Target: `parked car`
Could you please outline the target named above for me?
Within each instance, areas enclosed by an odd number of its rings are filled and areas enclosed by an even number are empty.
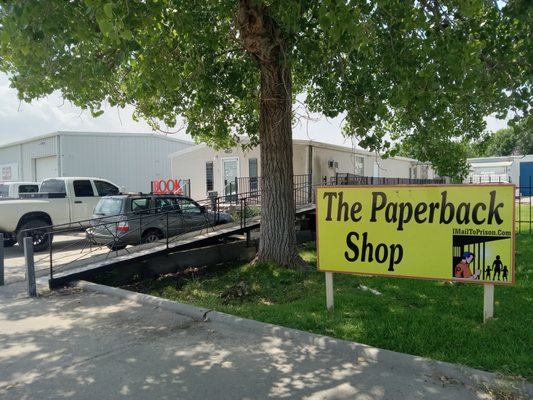
[[[128,245],[153,242],[163,238],[175,236],[183,233],[202,229],[208,226],[232,222],[231,215],[223,212],[217,213],[210,211],[189,197],[169,194],[162,195],[152,194],[126,194],[102,197],[96,206],[91,222],[91,227],[86,230],[87,238],[94,244],[104,245],[113,250],[123,249]]]

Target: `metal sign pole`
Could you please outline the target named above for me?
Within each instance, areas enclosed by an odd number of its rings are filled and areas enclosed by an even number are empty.
[[[0,286],[2,286],[5,284],[4,277],[4,234],[0,232]]]
[[[329,311],[333,311],[334,306],[333,285],[333,273],[331,272],[325,272],[326,284],[326,296],[327,310]]]
[[[492,284],[485,284],[484,287],[484,301],[483,322],[485,323],[489,320],[493,318],[494,310],[494,285]]]
[[[33,239],[30,235],[30,237],[24,237],[24,251],[27,271],[28,289],[28,293],[30,297],[37,297],[36,283],[35,276],[34,251],[33,253]]]

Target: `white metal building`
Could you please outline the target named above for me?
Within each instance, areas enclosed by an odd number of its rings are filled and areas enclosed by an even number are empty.
[[[360,176],[391,178],[434,179],[436,175],[429,165],[410,158],[394,157],[383,159],[371,152],[359,149],[306,140],[293,140],[293,165],[294,175],[311,175],[312,184],[322,184],[324,180],[330,183],[337,173],[347,173]],[[233,188],[229,186],[236,178],[245,177],[253,178],[261,176],[260,165],[260,151],[259,146],[244,152],[240,146],[230,149],[217,151],[203,143],[177,152],[170,155],[171,161],[172,179],[190,179],[192,197],[198,199],[205,199],[210,191],[215,191],[222,196],[227,196]]]
[[[533,196],[533,155],[522,155],[518,156],[507,156],[495,157],[473,158],[467,160],[470,166],[470,170],[469,174],[465,179],[465,183],[512,183],[519,187],[519,193],[526,196]]]
[[[89,132],[66,132],[60,131],[29,139],[8,144],[0,147],[0,181],[41,181],[45,178],[71,176],[90,176],[108,179],[130,191],[150,191],[151,181],[169,178],[171,173],[169,154],[194,146],[194,143],[153,133],[145,134]]]

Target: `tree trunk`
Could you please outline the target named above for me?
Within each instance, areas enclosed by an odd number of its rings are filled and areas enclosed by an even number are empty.
[[[305,264],[298,254],[295,227],[295,211],[293,185],[293,156],[291,120],[292,116],[292,87],[290,66],[287,61],[285,44],[278,26],[274,20],[270,18],[264,6],[252,6],[249,0],[241,0],[237,20],[242,42],[245,48],[252,54],[259,64],[261,71],[260,126],[259,136],[260,140],[262,189],[262,214],[259,249],[256,260],[261,262],[273,261],[283,266],[300,268]]]

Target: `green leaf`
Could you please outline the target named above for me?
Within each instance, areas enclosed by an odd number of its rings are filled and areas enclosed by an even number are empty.
[[[111,21],[106,19],[102,19],[98,21],[99,27],[101,31],[104,35],[109,35],[113,30],[113,25]]]
[[[131,31],[127,29],[125,30],[123,30],[120,34],[121,37],[126,40],[131,40],[133,39],[133,35]]]
[[[103,8],[104,10],[105,15],[110,19],[113,17],[113,3],[106,3]]]
[[[92,117],[96,117],[95,118],[100,116],[105,112],[102,110],[91,110],[91,113]]]

